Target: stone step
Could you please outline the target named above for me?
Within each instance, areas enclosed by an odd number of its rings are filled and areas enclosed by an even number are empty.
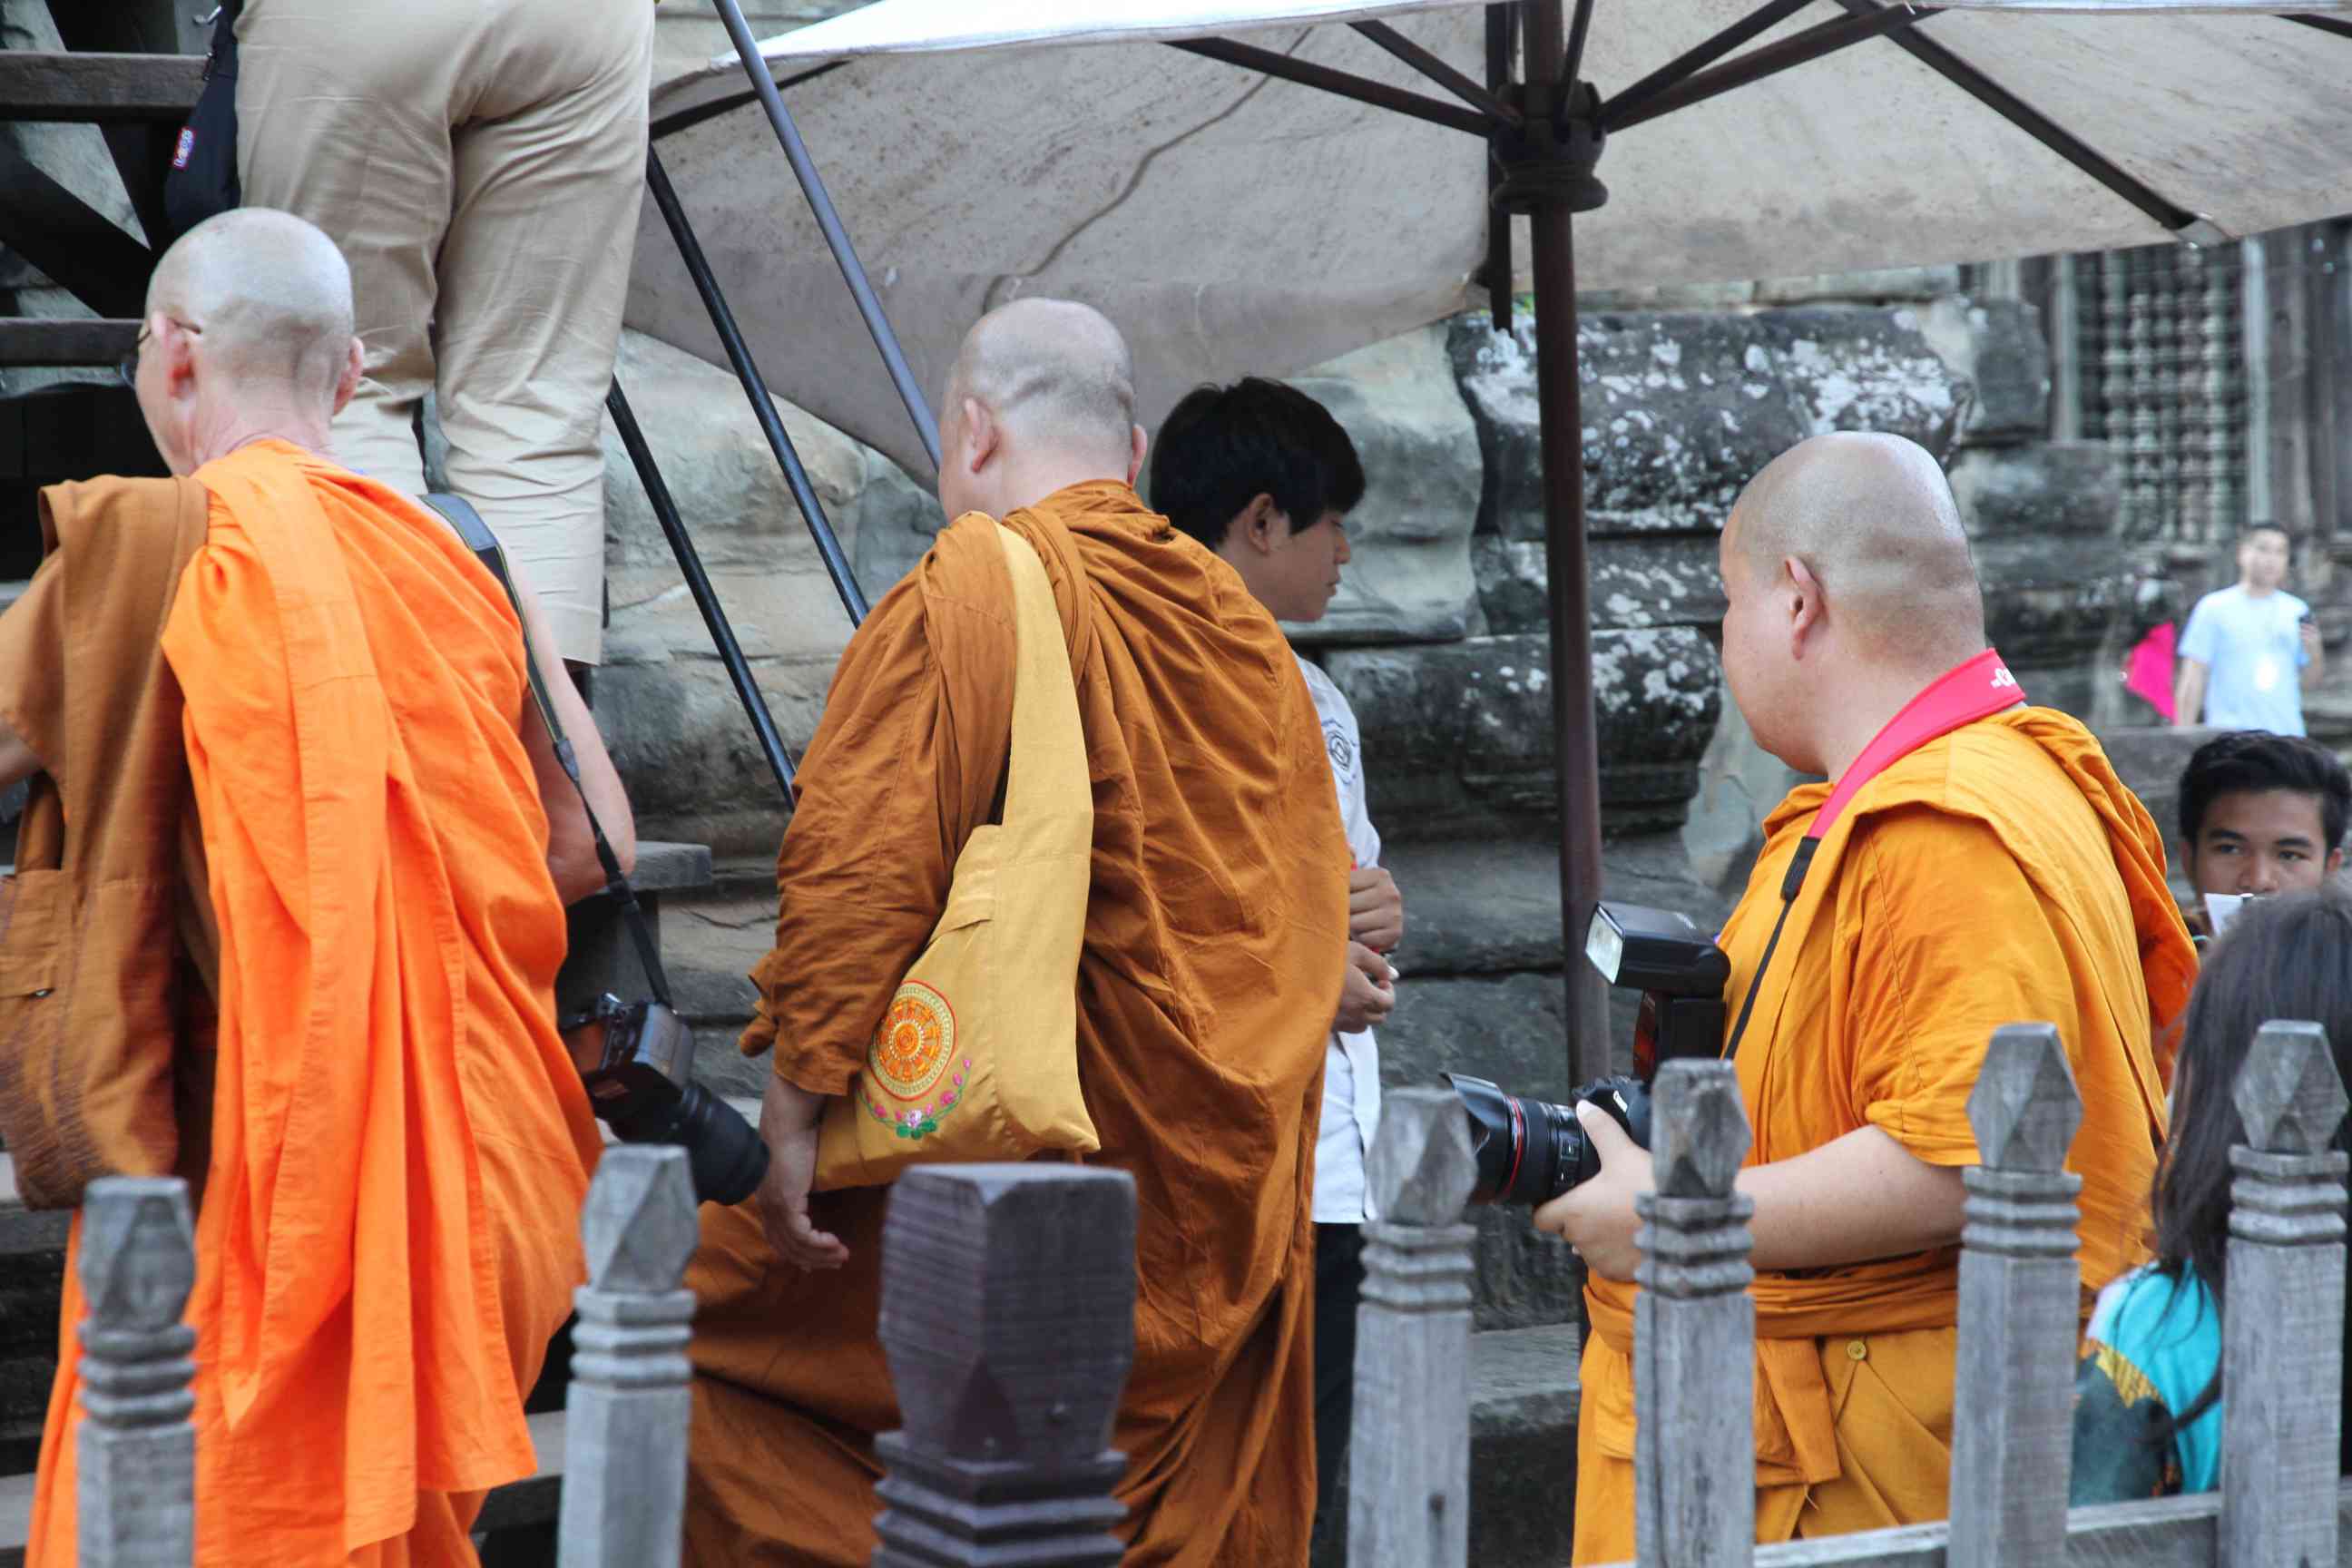
[[[1475,1333],[1472,1341],[1470,1560],[1484,1568],[1559,1568],[1569,1562],[1572,1544],[1581,1337],[1575,1324],[1556,1324]]]
[[[206,62],[203,57],[146,54],[0,50],[0,120],[66,122],[170,122],[184,120],[196,100]]]

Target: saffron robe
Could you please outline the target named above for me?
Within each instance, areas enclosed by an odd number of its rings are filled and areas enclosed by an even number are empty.
[[[196,1218],[197,1561],[207,1568],[473,1563],[468,1529],[483,1492],[535,1468],[521,1404],[583,1272],[577,1218],[601,1140],[554,1027],[553,981],[566,943],[563,913],[544,862],[548,828],[521,735],[526,690],[521,631],[500,589],[439,521],[381,486],[282,442],[264,441],[205,466],[194,477],[212,496],[205,542],[186,569],[161,640],[184,700],[184,737],[218,929],[218,1048],[207,1181]],[[46,1428],[28,1563],[56,1568],[74,1561],[77,1288],[69,1261],[57,1381]]]
[[[1089,903],[1077,978],[1079,1074],[1106,1164],[1132,1173],[1138,1196],[1136,1355],[1113,1436],[1129,1464],[1119,1488],[1129,1564],[1301,1563],[1313,1510],[1310,1184],[1326,1038],[1339,991],[1349,863],[1314,708],[1278,628],[1229,567],[1113,482],[1076,485],[1004,520],[1045,562],[1066,636],[1092,776],[1095,820]],[[883,600],[845,651],[801,775],[803,792],[780,853],[778,945],[755,973],[761,1005],[744,1048],[775,1048],[777,1072],[810,1091],[845,1093],[896,987],[944,909],[955,857],[972,828],[989,820],[1009,740],[1014,647],[1010,579],[990,520],[969,516],[945,531],[914,574]],[[701,1568],[819,1563],[864,1568],[875,1547],[875,1436],[898,1425],[889,1375],[876,1335],[885,1187],[815,1194],[811,1216],[851,1250],[842,1270],[804,1274],[774,1259],[751,1205],[705,1212],[701,1249],[688,1279],[699,1297],[688,1509],[688,1560]]]
[[[1736,1064],[1753,1134],[1748,1164],[1788,1160],[1871,1125],[1929,1164],[1964,1166],[1979,1161],[1965,1104],[1994,1030],[2019,1021],[2056,1025],[2084,1104],[2067,1168],[2082,1176],[2080,1246],[2085,1307],[2103,1285],[2146,1259],[2146,1206],[2164,1123],[2172,1025],[2185,1007],[2197,961],[2166,884],[2162,835],[2081,724],[2049,709],[2016,709],[1962,728],[1902,758],[1861,790],[1823,839],[1765,980]],[[1844,1267],[1756,1278],[1757,1534],[1762,1543],[1917,1522],[1946,1517],[1958,1299],[1957,1247]],[[1586,1294],[1593,1328],[1582,1363],[1575,1563],[1613,1563],[1633,1557],[1633,1284],[1593,1279]],[[1795,789],[1766,821],[1767,843],[1723,937],[1736,1016],[1780,912],[1781,879],[1830,785]]]

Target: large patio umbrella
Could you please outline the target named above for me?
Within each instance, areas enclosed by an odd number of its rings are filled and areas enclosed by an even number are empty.
[[[1197,381],[1293,371],[1455,311],[1485,287],[1504,326],[1516,279],[1534,287],[1567,933],[1573,951],[1601,890],[1601,837],[1582,507],[1575,300],[1577,289],[1743,279],[2181,241],[2202,245],[2328,215],[2345,206],[2352,145],[2352,21],[2267,5],[2201,0],[2188,16],[2166,0],[1969,0],[1939,9],[1849,0],[1540,0],[1367,4],[1311,0],[884,0],[751,49],[733,0],[719,0],[739,51],[656,92],[658,148],[778,392],[925,473],[930,440],[918,387],[937,385],[972,319],[1026,293],[1080,298],[1105,307],[1133,340],[1148,422]],[[695,287],[668,245],[646,239],[631,300],[632,325],[716,358]],[[842,217],[817,220],[748,153],[743,120],[724,111],[749,74],[782,88],[768,109],[813,195],[819,166]],[[1605,993],[1587,965],[1569,963],[1571,1068],[1586,1077],[1607,1062]],[[835,264],[853,231],[872,283],[856,309]],[[885,312],[905,353],[891,379],[866,368]],[[1491,211],[1527,217],[1526,264]]]

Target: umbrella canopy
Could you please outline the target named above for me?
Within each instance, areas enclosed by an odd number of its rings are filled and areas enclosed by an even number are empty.
[[[982,310],[1024,293],[1067,296],[1104,305],[1135,342],[1148,420],[1199,381],[1295,371],[1462,309],[1486,248],[1486,148],[1475,135],[1255,75],[1152,41],[1214,33],[1422,95],[1443,97],[1422,75],[1340,23],[1378,16],[1483,81],[1484,7],[1452,0],[1407,5],[1317,0],[1142,0],[1113,9],[1085,0],[881,0],[762,45],[923,384],[935,392],[964,330]],[[2198,236],[2246,235],[2342,208],[2352,100],[2352,43],[2278,16],[1943,12],[1912,27],[2137,180],[2165,210],[2151,215],[1886,37],[1613,133],[1598,165],[1608,205],[1577,226],[1577,280],[1585,289],[1745,279],[2142,245],[2179,237],[2181,219],[2210,219]],[[778,392],[924,472],[925,458],[889,384],[867,373],[867,336],[754,113],[736,112],[662,139],[660,149]],[[1758,0],[1602,0],[1582,70],[1607,96],[1753,13]],[[629,319],[638,328],[716,359],[694,290],[649,212]],[[657,119],[742,86],[731,56],[658,93]],[[1796,6],[1748,47],[1763,48],[1850,13],[1838,0]]]
[[[1139,416],[1153,423],[1192,383],[1297,370],[1459,309],[1481,272],[1501,286],[1517,272],[1490,209],[1528,213],[1547,525],[1546,568],[1561,825],[1563,928],[1573,942],[1600,898],[1601,847],[1581,479],[1575,292],[1583,288],[1763,277],[2188,240],[2202,244],[2326,215],[2340,206],[2352,26],[2326,16],[2053,14],[2039,4],[1942,11],[1856,0],[1526,0],[1507,6],[1291,0],[1133,0],[1108,19],[1087,0],[889,0],[758,47],[731,0],[719,0],[740,53],[656,95],[660,150],[740,307],[743,335],[793,400],[925,472],[918,384],[937,388],[967,326],[986,309],[1030,294],[1093,301],[1124,328],[1138,354]],[[632,291],[631,323],[711,358],[717,342],[678,251],[646,236]],[[1573,962],[1565,970],[1573,1076],[1606,1070],[1608,1015],[1599,975]],[[747,66],[818,220],[782,190],[751,125],[712,110]],[[829,182],[866,260],[848,259],[823,183]],[[892,382],[868,369],[867,331],[892,362]]]

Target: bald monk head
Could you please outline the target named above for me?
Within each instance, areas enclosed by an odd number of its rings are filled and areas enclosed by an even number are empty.
[[[1132,484],[1142,466],[1147,437],[1135,421],[1133,362],[1125,341],[1108,320],[1089,306],[1061,300],[1037,299],[1016,301],[986,314],[968,333],[949,380],[940,424],[940,500],[950,520],[972,510],[1001,518],[1074,484],[1102,479]]]
[[[354,332],[350,270],[333,242],[313,226],[284,211],[248,207],[215,216],[188,232],[163,255],[150,281],[135,384],[141,408],[160,451],[174,474],[184,475],[255,439],[275,437],[317,453],[328,450],[330,422],[352,397],[362,372],[362,348]]]
[[[1732,695],[1761,746],[1801,772],[1835,777],[1885,723],[1930,681],[1988,647],[1979,584],[1950,489],[1932,455],[1906,438],[1877,434],[1839,433],[1808,439],[1774,460],[1751,482],[1736,503],[1720,544],[1720,567],[1727,598],[1723,652]]]

